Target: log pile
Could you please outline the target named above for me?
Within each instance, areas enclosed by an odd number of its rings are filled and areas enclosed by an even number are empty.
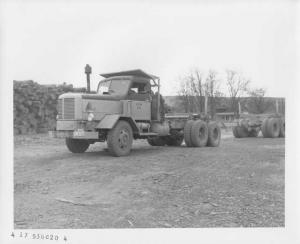
[[[73,85],[68,85],[65,83],[61,85],[41,85],[31,80],[26,81],[14,81],[13,85],[14,93],[13,98],[14,102],[13,106],[14,112],[14,134],[44,133],[48,131],[49,129],[53,129],[55,126],[57,111],[57,102],[58,96],[64,93],[69,92],[85,92],[87,88],[74,88]]]

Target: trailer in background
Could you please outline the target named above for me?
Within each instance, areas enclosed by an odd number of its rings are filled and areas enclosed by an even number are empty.
[[[285,119],[284,115],[278,112],[278,101],[276,101],[276,113],[272,114],[246,114],[240,113],[240,118],[236,121],[236,125],[232,127],[233,134],[236,138],[257,137],[260,131],[261,131],[264,138],[268,138],[285,137]],[[240,105],[239,110],[240,112]]]

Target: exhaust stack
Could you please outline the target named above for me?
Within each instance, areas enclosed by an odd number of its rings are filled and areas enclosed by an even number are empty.
[[[90,93],[90,74],[92,73],[92,69],[90,65],[88,64],[86,64],[85,68],[85,72],[87,80],[87,93]]]

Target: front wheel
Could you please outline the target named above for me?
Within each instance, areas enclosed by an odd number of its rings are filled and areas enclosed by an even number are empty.
[[[118,157],[121,156],[125,156],[129,154],[131,150],[133,141],[133,132],[131,127],[129,123],[121,120],[120,122],[119,120],[115,127],[108,132],[107,139],[107,143],[109,152],[114,156]]]
[[[66,138],[66,145],[70,152],[71,151],[73,153],[83,153],[87,150],[89,146],[89,142],[86,140],[80,139]]]

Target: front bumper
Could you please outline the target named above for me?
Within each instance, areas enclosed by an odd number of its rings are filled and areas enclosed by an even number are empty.
[[[99,135],[98,132],[94,131],[74,130],[76,131],[48,131],[49,137],[54,138],[65,138],[82,139],[99,139]]]

